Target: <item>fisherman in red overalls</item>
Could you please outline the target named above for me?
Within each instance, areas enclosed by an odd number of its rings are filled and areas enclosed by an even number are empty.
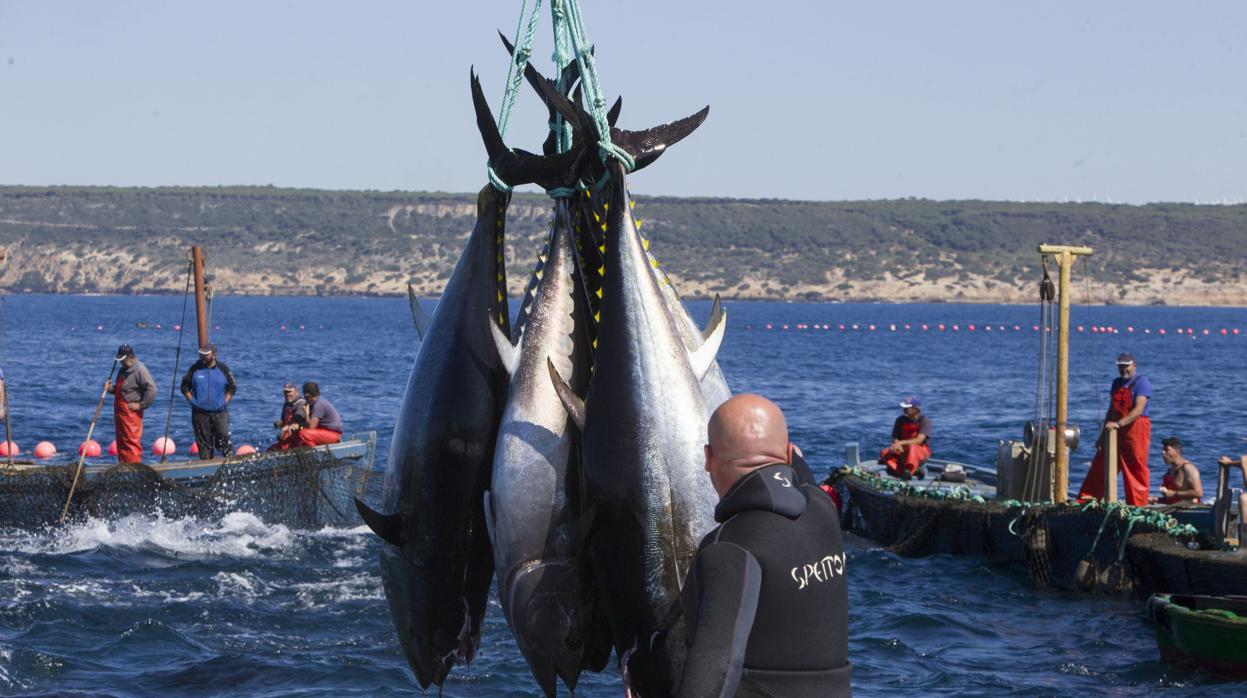
[[[903,414],[896,419],[892,431],[892,444],[881,452],[877,462],[886,465],[888,474],[906,480],[916,477],[920,479],[925,479],[925,470],[922,466],[931,456],[930,444],[931,422],[929,418],[921,414],[921,398],[915,394],[905,398],[900,404]]]
[[[145,365],[138,361],[130,344],[121,344],[115,355],[115,360],[121,364],[115,383],[106,383],[105,390],[114,394],[114,416],[118,463],[141,463],[143,454],[142,442],[143,412],[156,400],[157,390],[154,380]]]
[[[1127,503],[1134,506],[1145,506],[1149,500],[1149,482],[1148,457],[1151,426],[1148,408],[1153,389],[1148,379],[1138,374],[1134,357],[1130,354],[1121,354],[1117,359],[1119,377],[1112,382],[1110,406],[1106,413],[1102,437],[1112,430],[1117,432],[1118,466],[1125,484],[1124,495]],[[1104,463],[1106,442],[1101,438],[1090,469],[1079,492],[1078,499],[1103,499],[1105,486]]]

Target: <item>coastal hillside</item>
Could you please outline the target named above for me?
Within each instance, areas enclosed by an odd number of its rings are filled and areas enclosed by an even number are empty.
[[[727,298],[977,302],[1033,302],[1041,272],[1035,248],[1041,242],[1088,245],[1097,252],[1076,275],[1078,302],[1192,305],[1247,305],[1247,206],[1069,204],[907,200],[840,202],[651,197],[637,196],[636,211],[663,265],[686,297],[721,295]],[[0,187],[0,242],[9,256],[0,268],[0,288],[11,293],[124,293],[181,292],[185,285],[186,248],[198,243],[208,250],[210,278],[220,293],[270,295],[401,294],[410,280],[422,295],[438,295],[475,220],[475,194],[354,192],[245,187],[192,188]],[[523,193],[513,199],[508,223],[507,260],[512,290],[523,287],[551,215],[548,198]]]

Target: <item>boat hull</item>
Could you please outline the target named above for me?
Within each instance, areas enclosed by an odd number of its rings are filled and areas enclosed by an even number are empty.
[[[67,520],[114,519],[133,514],[162,515],[169,518],[193,517],[208,520],[233,512],[249,512],[266,522],[298,528],[317,528],[329,525],[353,525],[361,523],[352,501],[365,487],[375,453],[375,433],[327,446],[260,453],[225,459],[144,464],[88,465],[85,469],[68,507]],[[34,529],[56,524],[69,494],[75,464],[18,466],[0,469],[0,527]]]
[[[1219,595],[1247,595],[1247,556],[1234,551],[1187,548],[1187,543],[1208,544],[1191,535],[1175,537],[1151,524],[1113,517],[1105,524],[1106,509],[1072,504],[1025,505],[970,498],[933,498],[902,493],[879,486],[878,479],[847,469],[833,478],[844,502],[843,528],[902,555],[916,558],[936,554],[979,556],[1024,569],[1037,585],[1145,597],[1156,592]]]
[[[1223,678],[1247,681],[1247,598],[1236,599],[1217,597],[1159,594],[1149,598],[1148,612],[1154,623],[1159,651],[1165,661],[1184,667],[1198,667]]]

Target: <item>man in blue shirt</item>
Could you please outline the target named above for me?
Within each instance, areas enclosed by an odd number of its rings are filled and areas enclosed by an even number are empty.
[[[236,391],[235,381],[231,371],[225,364],[217,360],[215,345],[209,344],[199,349],[199,360],[189,368],[181,383],[181,391],[192,407],[192,424],[198,449],[198,455],[201,460],[210,460],[218,453],[224,457],[231,452],[228,406]]]
[[[1079,493],[1079,499],[1090,498],[1100,499],[1104,497],[1105,485],[1104,463],[1106,444],[1105,437],[1116,431],[1118,443],[1118,468],[1125,484],[1124,497],[1128,505],[1145,506],[1149,503],[1150,474],[1148,468],[1148,455],[1151,429],[1149,411],[1152,386],[1146,377],[1138,374],[1134,356],[1123,352],[1117,359],[1118,377],[1112,382],[1109,407],[1106,413],[1100,443],[1090,469]]]

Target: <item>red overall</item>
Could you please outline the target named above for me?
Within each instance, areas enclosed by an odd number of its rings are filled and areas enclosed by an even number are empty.
[[[1172,470],[1165,472],[1162,481],[1162,487],[1175,492],[1177,488],[1177,482]],[[1158,502],[1166,504],[1176,504],[1185,501],[1175,496],[1161,497]],[[1197,497],[1193,500],[1188,500],[1195,504],[1200,503],[1201,499]]]
[[[901,476],[901,468],[903,464],[904,471],[911,475],[917,471],[930,457],[931,452],[927,442],[902,447],[902,451],[899,455],[886,447],[879,456],[879,462],[886,465],[888,473],[895,476]],[[901,423],[900,434],[898,440],[907,440],[915,438],[919,432],[922,422],[921,418],[916,421],[905,420]]]
[[[117,446],[117,458],[119,463],[141,463],[143,454],[142,444],[143,414],[142,410],[131,410],[121,396],[121,389],[125,381],[124,377],[119,375],[114,388],[114,407],[115,431]]]
[[[1150,444],[1150,418],[1142,415],[1129,424],[1118,428],[1118,467],[1125,485],[1124,496],[1126,503],[1135,506],[1148,505],[1149,489],[1148,452]],[[1102,442],[1093,459],[1091,467],[1080,489],[1078,497],[1100,499],[1104,498],[1104,443]],[[1112,393],[1108,421],[1117,421],[1125,417],[1133,407],[1134,400],[1131,388],[1134,381],[1130,380]]]
[[[319,428],[302,428],[294,433],[295,441],[295,446],[314,446],[338,443],[341,437],[341,433],[327,429]]]

